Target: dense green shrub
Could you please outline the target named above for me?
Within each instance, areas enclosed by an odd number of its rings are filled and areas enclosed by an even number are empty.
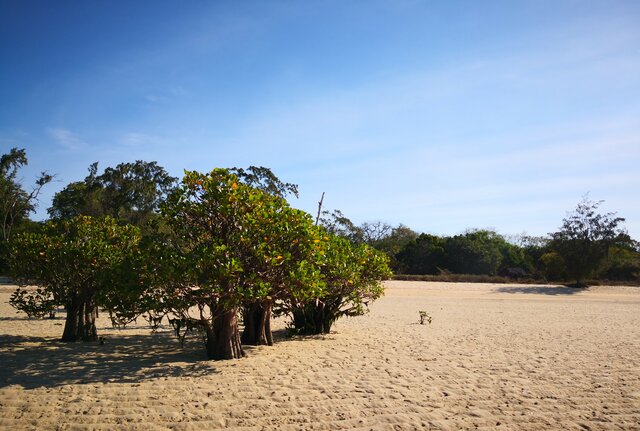
[[[287,311],[291,313],[293,320],[292,325],[295,332],[301,334],[312,334],[329,333],[334,322],[342,316],[356,316],[364,314],[368,310],[367,305],[381,296],[385,290],[380,282],[392,276],[388,266],[388,259],[385,254],[365,244],[356,245],[344,238],[333,235],[328,235],[318,242],[321,274],[324,288],[319,295],[309,300],[294,302],[288,305]]]
[[[132,226],[120,226],[114,218],[94,218],[86,216],[80,216],[68,220],[47,222],[40,232],[18,234],[11,241],[10,266],[13,277],[20,286],[38,286],[35,292],[18,291],[11,302],[13,306],[28,313],[45,312],[53,305],[64,305],[66,309],[66,319],[62,341],[90,341],[98,339],[95,323],[98,307],[107,295],[118,295],[118,291],[125,290],[137,285],[137,271],[124,271],[123,267],[135,260],[140,239],[139,230]]]

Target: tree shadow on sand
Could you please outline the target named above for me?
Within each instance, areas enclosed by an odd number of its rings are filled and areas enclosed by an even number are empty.
[[[494,290],[494,292],[516,294],[540,294],[557,296],[558,295],[573,295],[588,290],[584,287],[549,286],[502,286]]]
[[[279,329],[273,331],[273,335],[274,343],[283,342],[303,342],[309,340],[331,340],[336,333],[333,329],[329,334],[324,333],[320,334],[294,334],[288,329]]]
[[[21,316],[8,316],[10,317],[2,316],[0,318],[0,322],[3,321],[27,321],[31,320],[27,317],[23,315]]]
[[[178,342],[168,333],[157,333],[149,335],[125,335],[108,338],[104,344],[97,343],[64,343],[52,338],[0,335],[0,388],[12,385],[19,385],[26,388],[45,387],[54,387],[69,384],[102,383],[112,382],[121,383],[139,382],[160,377],[203,376],[217,372],[210,361],[206,361],[206,356],[201,346],[188,345],[180,349]]]

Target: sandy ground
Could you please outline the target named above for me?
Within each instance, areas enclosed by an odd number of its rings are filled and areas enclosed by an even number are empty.
[[[7,304],[13,286],[0,285],[0,429],[95,429],[186,430],[225,429],[331,430],[490,429],[521,430],[572,429],[597,430],[613,429],[640,430],[640,287],[596,287],[584,290],[545,286],[390,282],[385,297],[372,305],[370,315],[338,321],[332,334],[320,337],[287,339],[278,330],[276,346],[247,348],[249,357],[237,361],[207,362],[199,341],[194,336],[182,350],[167,328],[153,335],[145,325],[121,330],[111,329],[102,315],[99,330],[107,339],[105,344],[59,343],[63,320],[26,320]],[[432,325],[418,325],[420,309],[433,317]]]

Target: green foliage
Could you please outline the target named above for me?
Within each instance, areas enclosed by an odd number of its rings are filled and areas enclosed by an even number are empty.
[[[498,273],[508,275],[518,269],[525,275],[533,270],[531,263],[527,260],[525,252],[522,248],[508,242],[502,237],[500,235],[501,240],[498,245],[502,258]]]
[[[527,254],[527,249],[509,242],[502,236],[493,231],[487,230],[470,230],[463,234],[450,237],[443,237],[427,234],[422,234],[407,242],[395,256],[397,273],[423,275],[459,274],[482,275],[501,275],[513,278],[522,278],[535,271],[535,260]]]
[[[42,288],[38,288],[34,291],[29,292],[23,289],[19,288],[13,292],[8,303],[20,312],[26,313],[29,318],[42,318],[46,316],[52,317],[56,308],[56,305],[48,291]]]
[[[62,190],[56,193],[53,199],[51,207],[47,210],[51,218],[66,220],[82,215],[93,216],[99,216],[103,214],[102,208],[97,196],[91,188],[86,182],[74,182],[69,184]]]
[[[229,172],[236,175],[241,182],[255,188],[263,191],[271,195],[286,198],[289,194],[298,197],[298,186],[295,184],[282,182],[269,168],[263,167],[250,166],[247,170],[240,168],[230,168]]]
[[[403,246],[418,237],[418,233],[403,224],[400,224],[392,229],[390,234],[381,238],[377,241],[369,244],[390,255],[396,255],[403,247]]]
[[[549,239],[546,237],[541,237],[531,236],[524,234],[512,238],[512,242],[522,251],[524,258],[523,268],[530,272],[535,278],[543,277],[541,265],[541,257],[549,251],[548,248]]]
[[[640,281],[640,252],[638,252],[634,241],[630,240],[627,244],[619,244],[610,248],[601,275],[608,280],[629,281]]]
[[[351,242],[357,244],[363,243],[365,240],[363,229],[354,224],[354,223],[339,210],[335,210],[331,212],[324,210],[319,220],[320,224],[329,234],[345,238]]]
[[[242,306],[257,302],[270,304],[281,298],[304,298],[320,286],[313,258],[315,251],[311,237],[314,229],[309,215],[289,207],[284,199],[241,182],[238,176],[225,169],[216,169],[207,174],[187,171],[179,188],[170,195],[162,210],[170,231],[163,251],[155,255],[163,258],[157,261],[160,284],[164,287],[163,303],[179,318],[189,320],[203,327],[207,338],[207,350],[210,357],[216,359],[234,358],[243,355],[235,320],[237,312]]]
[[[414,274],[439,274],[445,266],[445,239],[434,235],[425,234],[421,234],[414,240],[406,244],[404,248],[397,254],[397,259],[400,264],[398,265],[399,272]]]
[[[499,269],[503,259],[502,248],[506,242],[503,237],[492,231],[484,230],[472,230],[462,235],[458,235],[448,238],[445,243],[446,267],[452,271],[457,273],[472,274],[483,274],[496,275]]]
[[[355,245],[345,238],[329,235],[317,240],[318,248],[324,251],[321,255],[321,272],[325,287],[322,293],[312,300],[291,304],[290,311],[293,317],[293,325],[295,332],[303,334],[311,334],[328,333],[336,320],[343,316],[356,316],[364,314],[368,309],[368,303],[377,299],[385,292],[381,281],[388,279],[391,275],[388,265],[388,257],[383,253],[365,244]]]
[[[390,225],[381,221],[371,222],[366,222],[358,226],[339,210],[332,211],[323,211],[319,220],[321,226],[330,234],[345,238],[355,244],[367,244],[372,247],[385,253],[389,259],[389,264],[391,268],[401,271],[405,264],[396,258],[399,253],[411,242],[415,240],[418,236],[416,232],[401,224],[394,228]]]
[[[67,187],[55,195],[51,207],[47,210],[53,219],[69,219],[80,215],[99,216],[108,215],[123,222],[140,226],[149,221],[157,211],[160,205],[175,185],[176,178],[169,176],[166,171],[155,162],[146,162],[138,160],[134,163],[121,163],[114,168],[108,167],[101,175],[97,175],[98,167],[97,163],[92,164],[89,169],[89,175],[81,182],[70,183]]]
[[[191,292],[191,286],[198,286],[198,294],[189,293],[196,302],[202,297],[208,301],[213,300],[227,308],[240,306],[246,300],[252,299],[267,290],[255,289],[255,273],[248,265],[274,261],[278,257],[268,250],[268,227],[265,222],[268,213],[272,210],[271,204],[272,196],[241,183],[236,176],[223,169],[217,169],[208,174],[190,171],[186,172],[182,185],[168,200],[162,210],[172,231],[171,251],[177,255],[176,263],[183,263],[181,280],[174,280]]]
[[[407,226],[401,224],[386,232],[381,235],[375,236],[371,234],[365,234],[370,239],[365,239],[365,242],[375,248],[387,254],[390,260],[390,267],[396,272],[404,271],[402,259],[398,258],[399,253],[413,241],[418,238],[418,234]],[[362,228],[366,233],[368,231],[366,222]],[[368,226],[378,226],[380,223],[375,223]],[[376,231],[380,233],[383,229],[381,228]],[[389,226],[384,224],[381,226]]]
[[[540,257],[539,262],[541,266],[542,272],[545,278],[550,281],[562,281],[566,279],[567,275],[567,268],[564,259],[556,252],[551,251],[544,254]]]
[[[9,268],[8,260],[9,248],[9,241],[0,240],[0,274],[4,275],[8,274]]]
[[[582,285],[585,279],[594,275],[599,271],[607,256],[610,247],[628,238],[626,234],[619,226],[625,218],[616,217],[614,213],[600,214],[596,211],[603,201],[595,202],[585,197],[578,203],[577,208],[563,220],[563,224],[559,231],[550,234],[551,238],[550,248],[558,254],[565,261],[568,277],[577,281],[577,285]]]
[[[38,196],[43,186],[52,180],[53,176],[43,171],[30,192],[25,191],[22,185],[18,182],[17,177],[19,170],[28,163],[25,150],[23,149],[12,148],[9,153],[0,156],[0,273],[5,273],[7,269],[7,255],[12,234],[23,225],[29,222],[28,217],[29,213],[35,210]]]
[[[120,226],[113,218],[95,218],[81,216],[68,220],[47,222],[40,232],[18,234],[11,243],[10,264],[13,277],[20,286],[33,285],[38,286],[38,291],[17,294],[13,305],[28,311],[22,304],[40,304],[45,310],[50,304],[66,306],[67,318],[63,340],[74,341],[81,338],[87,340],[96,339],[95,312],[107,297],[117,295],[137,285],[137,270],[124,269],[135,260],[140,238],[139,229],[132,226]]]

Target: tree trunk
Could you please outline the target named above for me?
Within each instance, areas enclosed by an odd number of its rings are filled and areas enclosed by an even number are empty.
[[[313,335],[330,333],[331,327],[333,323],[336,319],[335,314],[324,302],[318,301],[315,303],[308,303],[293,310],[293,321],[294,327],[297,333],[305,335]]]
[[[79,340],[86,341],[97,341],[97,330],[95,322],[97,314],[97,306],[90,296],[74,293],[66,308],[67,312],[64,330],[63,332],[62,341],[69,342],[74,342]]]
[[[270,300],[262,302],[258,301],[244,307],[243,312],[244,328],[241,339],[243,344],[254,345],[273,345],[272,333],[270,323],[272,304]]]
[[[236,359],[245,356],[241,343],[237,315],[238,311],[236,307],[230,310],[212,309],[213,322],[204,321],[203,325],[205,329],[207,339],[206,344],[207,355],[209,359],[217,360],[230,359]]]

